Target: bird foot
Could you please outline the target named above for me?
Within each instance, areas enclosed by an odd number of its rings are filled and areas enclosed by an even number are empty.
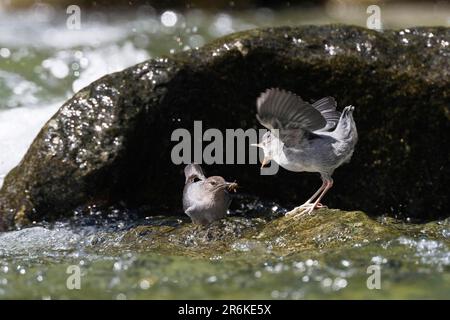
[[[310,215],[315,209],[328,208],[327,206],[320,203],[316,204],[316,206],[315,207],[313,203],[306,202],[300,206],[295,208],[286,214],[286,216],[290,216],[296,219],[297,219],[305,215]]]
[[[311,214],[311,213],[314,209],[314,204],[312,203],[305,203],[300,206],[295,208],[286,214],[286,216],[290,216],[297,219],[306,214]]]

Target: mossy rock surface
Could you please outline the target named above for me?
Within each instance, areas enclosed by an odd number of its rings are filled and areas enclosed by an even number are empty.
[[[404,227],[400,231],[388,224],[383,224],[359,211],[344,211],[333,209],[320,209],[309,215],[305,215],[299,218],[280,216],[275,218],[264,215],[260,218],[253,218],[234,216],[216,222],[208,226],[198,226],[188,222],[187,219],[168,218],[156,224],[151,222],[132,228],[120,236],[118,243],[116,233],[106,233],[93,242],[93,247],[100,247],[107,252],[114,253],[118,246],[123,250],[128,247],[132,250],[157,252],[168,256],[190,256],[196,258],[214,259],[215,256],[234,258],[251,251],[252,256],[260,254],[261,258],[270,257],[288,256],[302,252],[323,252],[327,250],[338,250],[352,247],[356,245],[361,245],[394,239],[405,231]]]
[[[54,219],[71,213],[74,208],[95,204],[125,203],[129,208],[149,208],[158,213],[181,213],[180,197],[183,184],[183,166],[173,164],[170,155],[175,142],[171,142],[171,134],[177,127],[192,130],[194,120],[203,120],[203,130],[209,128],[255,128],[259,126],[255,118],[255,101],[260,92],[270,87],[280,87],[297,93],[307,100],[315,100],[328,95],[335,96],[340,108],[350,104],[357,106],[355,116],[360,138],[351,163],[336,170],[334,189],[326,196],[327,205],[349,210],[361,210],[374,214],[389,213],[426,219],[447,216],[449,176],[449,99],[450,93],[449,78],[450,32],[448,28],[413,28],[405,30],[377,32],[353,26],[332,25],[276,28],[246,31],[219,39],[200,49],[177,54],[168,58],[152,59],[122,71],[105,76],[75,94],[45,125],[18,166],[9,173],[0,192],[0,230],[44,219]],[[261,176],[257,165],[215,165],[206,167],[207,174],[220,174],[231,180],[236,179],[249,193],[288,204],[301,204],[321,183],[316,175],[292,173],[282,170],[275,176]]]
[[[100,232],[91,242],[91,248],[94,253],[100,250],[103,254],[112,255],[125,252],[149,252],[166,256],[184,256],[197,259],[210,260],[223,259],[232,261],[245,259],[246,255],[259,261],[274,259],[292,259],[299,255],[323,258],[328,252],[333,255],[342,252],[352,252],[352,249],[380,245],[394,244],[402,239],[425,239],[431,243],[434,239],[450,246],[450,239],[442,233],[448,225],[446,220],[424,224],[407,223],[391,218],[373,218],[360,211],[345,211],[334,209],[319,209],[308,215],[303,215],[296,218],[282,214],[272,215],[262,212],[260,217],[231,216],[206,226],[199,226],[189,222],[189,218],[165,217],[156,217],[126,230]]]

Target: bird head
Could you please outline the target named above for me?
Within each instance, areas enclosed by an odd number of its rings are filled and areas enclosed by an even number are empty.
[[[223,194],[224,191],[235,191],[238,186],[237,183],[233,182],[229,182],[225,181],[225,179],[219,176],[212,176],[203,181],[203,184],[205,191],[215,196],[215,197],[219,195]]]
[[[252,144],[250,145],[258,147],[264,150],[264,157],[262,163],[261,168],[264,168],[273,158],[274,154],[277,141],[274,140],[276,140],[274,135],[269,131],[262,136],[261,141],[260,143],[256,144]]]

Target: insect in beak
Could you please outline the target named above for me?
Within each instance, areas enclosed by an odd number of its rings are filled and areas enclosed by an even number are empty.
[[[236,191],[238,187],[238,184],[236,182],[230,183],[227,182],[226,185],[226,189],[229,191],[237,192]]]

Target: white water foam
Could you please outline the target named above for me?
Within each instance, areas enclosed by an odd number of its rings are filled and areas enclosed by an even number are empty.
[[[35,104],[28,100],[31,106],[0,110],[0,187],[2,186],[5,175],[15,166],[19,163],[33,140],[47,120],[57,111],[58,107],[62,105],[66,97],[61,97],[61,102],[46,105],[44,101],[40,101]],[[72,83],[73,92],[75,92],[92,82],[106,74],[118,71],[135,64],[143,61],[149,58],[149,54],[145,51],[141,49],[137,49],[132,43],[126,42],[122,46],[116,45],[105,46],[101,48],[84,50],[82,57],[87,60],[87,65],[82,71],[79,78]],[[52,67],[52,63],[64,64],[68,64],[63,54],[56,53],[53,57],[49,58],[49,67]],[[17,95],[10,98],[17,99]]]
[[[13,167],[17,165],[24,155],[33,140],[47,120],[54,114],[62,103],[58,103],[47,106],[39,106],[18,108],[0,111],[0,187],[2,186],[4,177]]]

